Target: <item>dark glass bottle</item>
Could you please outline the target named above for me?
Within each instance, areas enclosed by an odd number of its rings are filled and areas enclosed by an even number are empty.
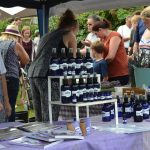
[[[119,96],[117,94],[117,101],[118,113],[118,117],[122,117],[122,106],[123,106]]]
[[[99,92],[100,96],[100,100],[102,101],[105,100],[105,94],[106,96],[105,91],[101,91],[103,92]]]
[[[106,91],[105,94],[105,99],[107,100],[112,99],[112,95],[111,91]]]
[[[145,98],[144,96],[143,99],[142,105],[143,113],[143,119],[149,119],[149,105],[146,99]]]
[[[142,122],[143,120],[143,114],[142,109],[142,105],[139,100],[140,99],[137,99],[134,106],[134,122]]]
[[[66,66],[63,66],[63,75],[66,76],[67,76],[68,72],[68,70]]]
[[[61,87],[61,99],[62,103],[66,104],[64,103],[70,103],[71,101],[71,88],[68,84],[68,80],[66,75],[65,77],[64,75],[63,84]]]
[[[91,74],[88,74],[87,81],[87,85],[86,86],[87,92],[86,90],[87,94],[87,97],[88,101],[93,101],[94,99],[93,100],[94,94],[93,82],[93,78],[89,75]]]
[[[128,103],[128,97],[126,93],[124,96],[123,109],[123,114],[126,114],[126,118],[131,118],[131,105],[129,101]]]
[[[123,119],[123,124],[127,124],[127,121],[126,114],[124,114],[122,115]]]
[[[74,74],[72,77],[72,88],[71,86],[72,92],[72,100],[73,98],[74,93],[76,95],[76,99],[78,103],[79,101],[79,89],[77,88],[79,88],[77,83],[76,82],[76,78]]]
[[[141,104],[143,103],[143,99],[144,97],[141,93],[139,96],[139,100]]]
[[[79,48],[77,49],[76,62],[75,60],[76,64],[76,68],[75,69],[76,75],[79,75],[81,73],[81,69],[83,65],[82,57],[81,56],[80,49]]]
[[[104,104],[102,108],[102,121],[107,122],[111,121],[111,113],[110,110],[111,112],[109,104]]]
[[[75,103],[73,104],[77,103],[77,99],[76,94],[72,94],[72,103]]]
[[[59,58],[57,58],[57,55],[56,48],[52,48],[52,58],[50,59],[50,63],[49,67],[50,71],[50,76],[58,76],[59,74]]]
[[[72,74],[74,70],[75,72],[76,61],[75,63],[75,58],[73,56],[73,49],[71,48],[69,48],[68,59],[68,74],[69,76],[74,75]]]
[[[86,67],[87,73],[88,75],[88,73],[93,74],[93,60],[90,56],[90,48],[87,48],[86,51],[86,56],[84,60],[84,63]]]
[[[72,75],[73,75],[77,74],[75,72],[75,66],[72,66]]]
[[[79,82],[79,101],[82,102],[83,102],[83,99],[86,95],[86,84],[84,83],[84,79],[82,75],[80,73]],[[84,98],[84,100],[85,100],[85,99]]]
[[[148,88],[146,92],[146,95],[147,101],[149,105],[149,115],[150,113],[150,88]]]
[[[98,78],[96,73],[94,72],[93,78],[93,82],[94,94],[94,100],[97,100],[98,98],[98,92],[100,92],[100,83],[98,83]]]
[[[60,63],[60,74],[61,76],[64,75],[64,68],[68,69],[68,60],[66,56],[65,48],[62,48],[61,50]]]
[[[133,117],[133,112],[135,111],[133,111],[136,98],[135,94],[133,93],[135,92],[131,92],[130,100],[131,106],[131,114]]]
[[[110,107],[111,119],[114,119],[115,115],[115,113],[114,104],[110,103],[109,105]]]

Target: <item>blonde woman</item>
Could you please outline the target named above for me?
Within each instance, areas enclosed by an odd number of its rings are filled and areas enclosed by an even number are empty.
[[[140,16],[138,15],[134,15],[131,19],[132,29],[130,37],[130,41],[128,50],[128,54],[131,55],[132,55],[133,51],[133,48],[135,40],[136,29],[138,24],[138,22],[140,18]]]
[[[29,26],[23,26],[21,33],[22,35],[22,45],[29,56],[30,60],[33,61],[34,46],[34,43],[31,38],[31,31]]]
[[[149,63],[150,49],[150,6],[146,7],[141,13],[141,17],[146,27],[146,29],[143,34],[139,43],[139,51],[138,49],[139,56],[143,57],[144,61],[144,67],[149,67]]]
[[[0,33],[2,34],[0,38],[0,49],[2,52],[2,54],[4,61],[5,66],[7,71],[6,74],[7,85],[9,101],[12,109],[11,114],[11,115],[8,119],[10,122],[15,121],[15,110],[16,100],[19,88],[19,71],[20,63],[24,65],[26,65],[29,61],[29,57],[27,53],[26,53],[24,49],[18,41],[20,40],[21,36],[19,32],[18,27],[14,25],[8,25],[5,30],[5,32]]]

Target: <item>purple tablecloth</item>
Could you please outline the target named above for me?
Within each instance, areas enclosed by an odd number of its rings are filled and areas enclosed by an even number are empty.
[[[86,138],[85,140],[79,141],[68,142],[64,142],[60,144],[50,148],[45,149],[47,150],[83,150],[83,149],[86,150],[149,150],[149,147],[144,146],[143,135],[143,133],[130,134],[118,134],[107,132],[96,132]]]
[[[150,150],[150,132],[146,132],[130,134],[119,134],[105,131],[92,131],[92,134],[88,136],[83,140],[73,141],[67,141],[51,147],[47,148],[44,149],[46,150]],[[23,146],[10,145],[7,141],[3,141],[5,142],[0,142],[0,144],[4,145],[6,148],[4,149],[11,150],[34,150],[40,150],[44,148],[31,148]],[[147,125],[149,125],[149,122],[142,122],[142,124]]]

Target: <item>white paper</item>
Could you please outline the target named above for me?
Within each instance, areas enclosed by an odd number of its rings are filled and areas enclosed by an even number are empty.
[[[6,148],[6,147],[0,144],[0,149]]]

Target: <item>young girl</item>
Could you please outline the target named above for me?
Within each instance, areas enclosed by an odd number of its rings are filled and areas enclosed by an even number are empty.
[[[96,74],[101,74],[101,80],[103,81],[107,81],[108,79],[108,69],[106,60],[103,58],[103,54],[105,50],[105,48],[102,42],[98,41],[94,42],[93,42],[91,46],[92,52],[92,53],[94,60],[93,66],[94,72],[98,73]]]
[[[22,29],[21,33],[22,35],[22,45],[25,50],[29,56],[31,62],[32,60],[33,62],[34,45],[34,43],[31,38],[31,31],[29,26],[24,26]],[[28,70],[28,66],[29,67],[28,65],[26,69]]]
[[[1,53],[0,51],[0,123],[5,122],[7,117],[9,117],[11,113],[11,107],[9,103],[9,100],[7,92],[7,87],[5,75],[6,71],[2,58]]]

